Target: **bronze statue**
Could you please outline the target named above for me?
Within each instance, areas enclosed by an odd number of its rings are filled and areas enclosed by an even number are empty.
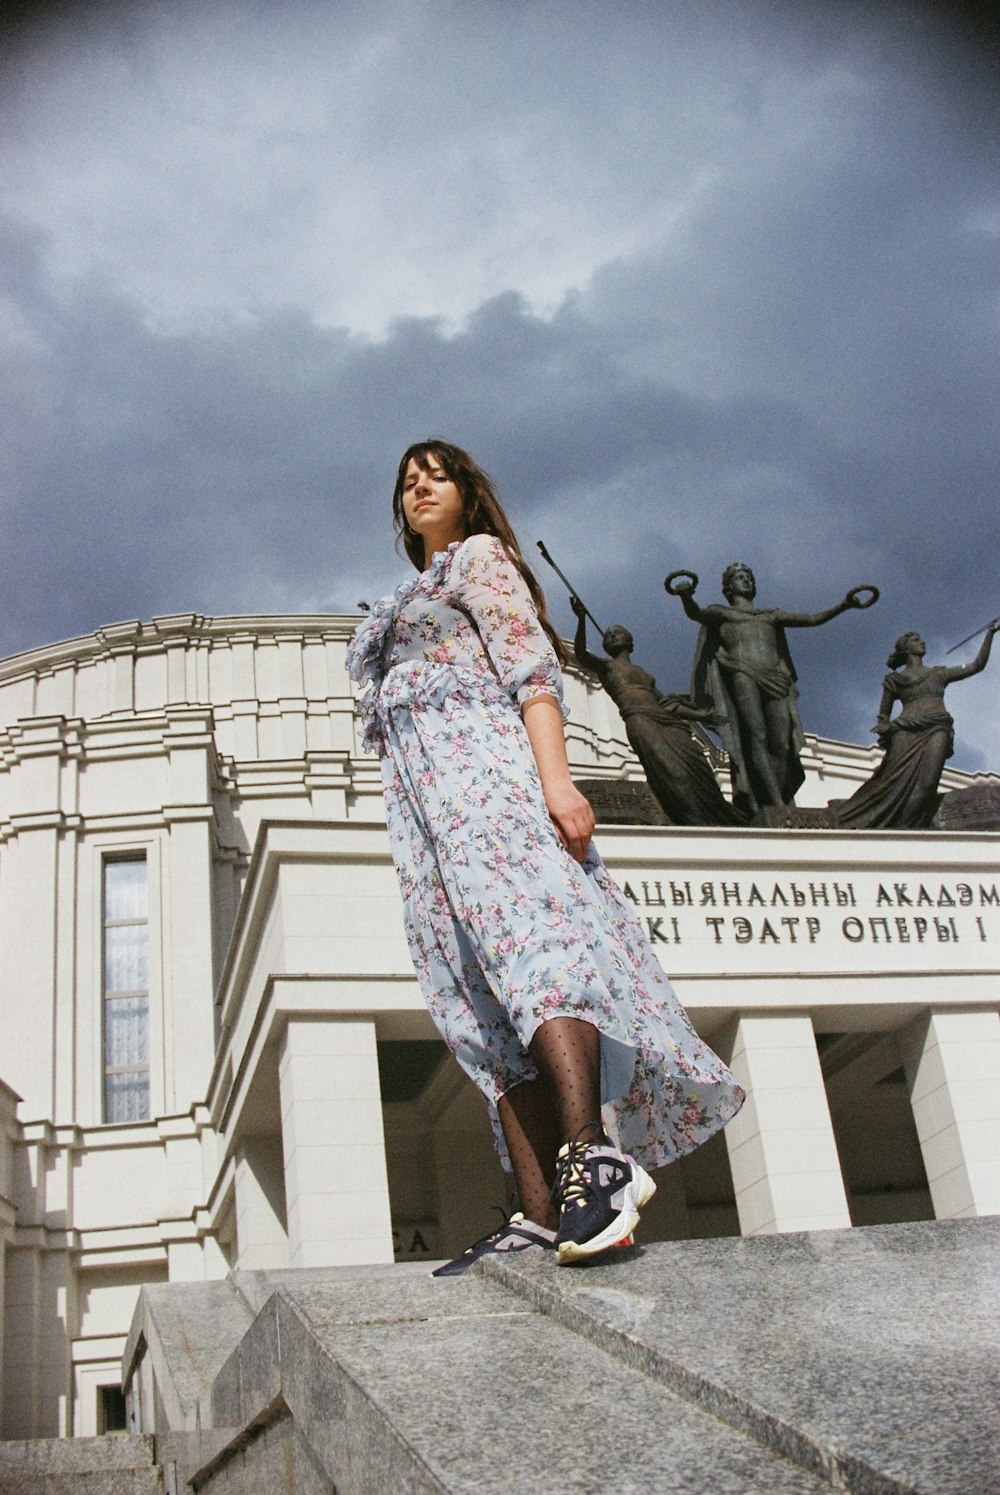
[[[861,828],[928,828],[938,808],[938,786],[945,762],[954,752],[953,719],[944,706],[944,691],[950,683],[977,674],[985,668],[1000,621],[995,620],[984,629],[984,637],[975,660],[963,666],[925,665],[926,644],[916,632],[902,634],[887,662],[891,672],[885,677],[878,717],[874,729],[885,754],[874,773],[848,800],[831,804],[838,825]],[[894,718],[891,713],[897,699],[902,708]]]
[[[764,807],[790,805],[805,776],[799,756],[804,738],[797,707],[796,677],[785,635],[785,629],[818,626],[850,609],[870,607],[878,598],[878,589],[865,585],[854,588],[834,607],[812,614],[754,607],[756,584],[751,567],[738,561],[727,567],[721,582],[727,605],[712,604],[702,609],[693,599],[699,577],[688,571],[674,571],[663,583],[668,593],[680,597],[687,616],[702,625],[695,656],[691,695],[696,704],[708,700],[720,721],[719,731],[730,757],[734,805],[749,819]]]
[[[602,642],[608,659],[590,653],[586,646],[586,607],[575,594],[569,601],[578,621],[574,646],[576,661],[599,679],[621,714],[630,745],[640,761],[650,788],[673,825],[736,825],[743,821],[720,791],[707,758],[691,732],[695,722],[716,725],[712,712],[695,708],[687,697],[659,693],[654,678],[632,660],[633,638],[626,628],[615,624],[604,633]]]

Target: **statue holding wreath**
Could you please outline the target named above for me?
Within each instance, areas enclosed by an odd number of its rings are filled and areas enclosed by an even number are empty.
[[[751,819],[767,806],[791,805],[804,777],[800,756],[804,736],[797,706],[796,675],[786,640],[786,629],[821,626],[847,610],[870,607],[878,598],[878,589],[867,584],[855,588],[833,607],[811,614],[755,606],[756,584],[752,569],[741,561],[726,567],[721,583],[727,605],[713,604],[703,608],[693,599],[699,578],[690,571],[674,571],[663,583],[669,594],[680,598],[687,616],[701,625],[694,661],[691,698],[697,705],[708,704],[721,723],[717,729],[729,754],[735,808]]]

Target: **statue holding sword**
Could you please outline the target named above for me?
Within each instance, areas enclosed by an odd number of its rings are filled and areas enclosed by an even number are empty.
[[[660,692],[653,677],[632,659],[633,639],[628,629],[617,623],[605,630],[597,622],[540,540],[537,545],[544,559],[556,571],[570,592],[570,604],[578,622],[573,648],[580,667],[597,678],[620,712],[630,746],[641,764],[649,787],[672,825],[739,825],[743,820],[720,791],[707,755],[694,733],[697,725],[716,726],[716,720],[711,710],[697,708],[688,697]],[[593,653],[587,648],[586,623],[588,617],[601,637],[605,656]]]
[[[996,618],[952,648],[957,648],[983,633],[983,639],[976,657],[964,666],[926,665],[926,646],[921,636],[913,631],[901,635],[887,661],[891,672],[885,677],[878,717],[874,728],[885,754],[872,776],[847,800],[831,804],[838,825],[850,828],[920,829],[930,827],[939,804],[938,786],[945,763],[952,753],[954,743],[953,720],[943,703],[947,685],[982,672],[989,659],[994,635],[1000,628],[1000,618]],[[901,709],[892,715],[897,700]]]

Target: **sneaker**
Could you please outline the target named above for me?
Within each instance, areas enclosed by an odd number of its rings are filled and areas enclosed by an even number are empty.
[[[631,1243],[631,1235],[639,1219],[639,1209],[652,1198],[657,1185],[631,1156],[620,1153],[609,1145],[589,1144],[574,1141],[564,1145],[559,1155],[555,1193],[560,1202],[561,1218],[556,1240],[560,1265],[582,1259],[614,1247]]]
[[[476,1242],[459,1257],[434,1270],[431,1275],[436,1276],[458,1275],[487,1254],[524,1251],[532,1247],[540,1247],[546,1250],[554,1250],[556,1245],[556,1234],[523,1217],[522,1213],[514,1213],[500,1229]]]

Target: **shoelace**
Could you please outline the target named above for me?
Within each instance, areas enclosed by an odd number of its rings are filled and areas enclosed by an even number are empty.
[[[583,1133],[595,1130],[594,1125],[590,1124],[581,1129],[565,1146],[557,1162],[556,1178],[550,1194],[550,1202],[558,1203],[563,1210],[572,1205],[583,1208],[594,1193],[590,1172],[585,1167],[587,1150],[602,1143],[581,1140]]]
[[[480,1245],[490,1242],[500,1236],[511,1224],[516,1216],[509,1214],[500,1205],[493,1205],[492,1209],[500,1214],[502,1218],[502,1224],[492,1231],[479,1238],[463,1252],[463,1255],[472,1255]]]

